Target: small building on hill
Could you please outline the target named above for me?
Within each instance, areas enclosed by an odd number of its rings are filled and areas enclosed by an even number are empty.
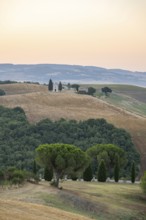
[[[55,82],[54,84],[53,82],[53,92],[58,92],[59,90],[59,84]]]

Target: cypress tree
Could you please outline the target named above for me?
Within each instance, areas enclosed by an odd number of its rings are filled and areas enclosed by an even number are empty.
[[[135,181],[135,163],[133,161],[131,169],[131,182],[134,183]]]
[[[62,83],[60,81],[58,87],[59,91],[62,91]]]
[[[102,159],[99,165],[98,172],[98,181],[101,182],[105,182],[106,180],[106,168],[104,160]]]
[[[91,165],[89,165],[86,169],[83,174],[83,177],[84,181],[91,181],[93,177]]]
[[[114,170],[114,178],[115,182],[118,182],[119,180],[119,169],[120,171],[119,166],[119,158],[117,156],[115,165]]]
[[[53,90],[53,83],[51,79],[50,78],[48,86],[48,90],[51,91]]]
[[[50,168],[46,167],[44,171],[44,179],[47,181],[51,181],[53,177],[53,170]]]

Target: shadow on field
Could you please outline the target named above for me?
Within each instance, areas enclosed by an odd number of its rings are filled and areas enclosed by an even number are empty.
[[[78,193],[74,193],[68,190],[64,190],[59,192],[59,195],[64,204],[68,205],[75,209],[88,214],[88,215],[90,214],[92,216],[97,217],[97,213],[99,216],[104,213],[105,215],[108,214],[108,210],[106,205],[101,204],[100,201],[98,204],[97,202],[95,203],[84,197],[83,199]]]

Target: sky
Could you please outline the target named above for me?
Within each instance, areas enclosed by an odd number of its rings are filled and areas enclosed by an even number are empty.
[[[43,63],[64,64],[94,66],[109,68],[119,68],[136,71],[146,71],[146,0],[0,0],[0,63],[12,63],[17,64],[21,63],[30,64]]]

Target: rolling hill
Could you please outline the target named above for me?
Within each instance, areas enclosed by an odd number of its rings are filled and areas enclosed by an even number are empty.
[[[48,92],[47,87],[38,85],[18,83],[16,84],[4,85],[0,85],[0,87],[6,91],[6,96],[0,96],[0,104],[4,106],[12,108],[18,106],[22,107],[24,109],[28,119],[32,123],[37,122],[45,118],[49,118],[52,120],[57,120],[61,118],[70,119],[83,120],[91,118],[105,118],[109,122],[113,124],[118,127],[123,128],[130,132],[133,140],[141,156],[141,167],[142,173],[146,168],[146,119],[143,115],[139,115],[122,108],[118,107],[113,104],[109,103],[105,100],[104,100],[86,95],[79,95],[69,91],[58,93],[54,93]]]

